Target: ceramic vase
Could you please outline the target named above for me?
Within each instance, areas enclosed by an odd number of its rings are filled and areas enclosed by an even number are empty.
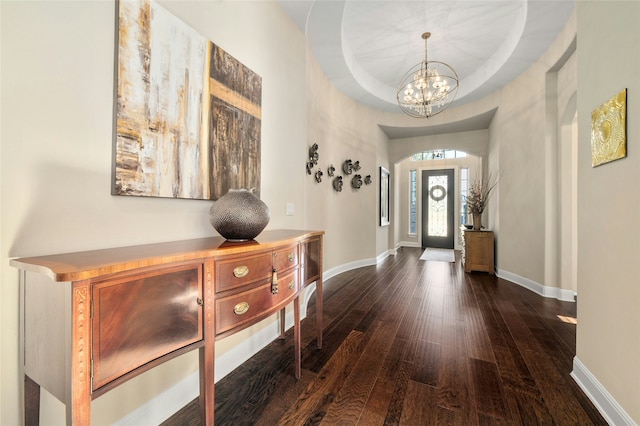
[[[266,226],[270,219],[270,213],[267,205],[256,196],[251,189],[230,189],[227,193],[214,202],[209,211],[209,217],[211,225],[226,239],[232,241],[245,241],[254,239]]]
[[[473,213],[473,229],[477,231],[481,230],[481,226],[482,226],[481,220],[482,214],[480,213]]]

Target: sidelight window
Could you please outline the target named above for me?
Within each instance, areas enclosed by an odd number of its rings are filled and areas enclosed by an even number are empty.
[[[463,225],[468,223],[467,203],[466,200],[468,195],[469,187],[469,167],[464,167],[460,169],[460,188],[461,202],[460,204],[461,208],[460,212],[461,224]]]
[[[409,198],[410,202],[409,211],[410,216],[409,221],[409,234],[413,235],[417,234],[417,170],[411,170],[410,173],[409,185],[410,191]]]

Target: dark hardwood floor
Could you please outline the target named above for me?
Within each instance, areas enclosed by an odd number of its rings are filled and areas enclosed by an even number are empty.
[[[464,274],[459,259],[454,263],[420,261],[421,249],[403,248],[380,264],[343,273],[325,282],[324,303],[325,332],[323,349],[317,350],[315,340],[315,306],[312,301],[302,327],[302,378],[296,382],[294,375],[292,329],[286,339],[275,341],[216,384],[215,420],[218,425],[393,425],[606,425],[605,421],[570,376],[575,348],[576,325],[561,321],[557,315],[576,317],[576,304],[541,297],[516,285],[484,273]],[[197,398],[163,424],[168,425],[200,425]]]

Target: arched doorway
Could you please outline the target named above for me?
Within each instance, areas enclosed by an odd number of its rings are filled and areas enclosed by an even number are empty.
[[[395,181],[394,185],[395,231],[398,245],[410,247],[426,247],[430,243],[424,244],[423,236],[426,226],[422,218],[427,207],[422,197],[430,197],[431,191],[427,184],[423,184],[422,179],[423,173],[435,170],[452,170],[453,174],[451,188],[446,188],[447,196],[451,195],[451,200],[453,204],[453,223],[448,226],[453,235],[453,249],[460,249],[460,228],[463,223],[470,223],[470,218],[466,211],[465,197],[469,184],[469,177],[478,175],[482,168],[482,157],[461,151],[438,149],[415,153],[395,163],[394,168]],[[437,187],[433,194],[437,200],[442,196]]]

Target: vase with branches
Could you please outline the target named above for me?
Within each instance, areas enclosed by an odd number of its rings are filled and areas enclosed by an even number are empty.
[[[467,208],[468,212],[472,214],[473,218],[473,230],[481,230],[481,220],[482,214],[485,210],[493,190],[497,184],[497,180],[490,177],[486,180],[481,179],[480,177],[476,177],[469,187],[468,194],[466,197]]]

